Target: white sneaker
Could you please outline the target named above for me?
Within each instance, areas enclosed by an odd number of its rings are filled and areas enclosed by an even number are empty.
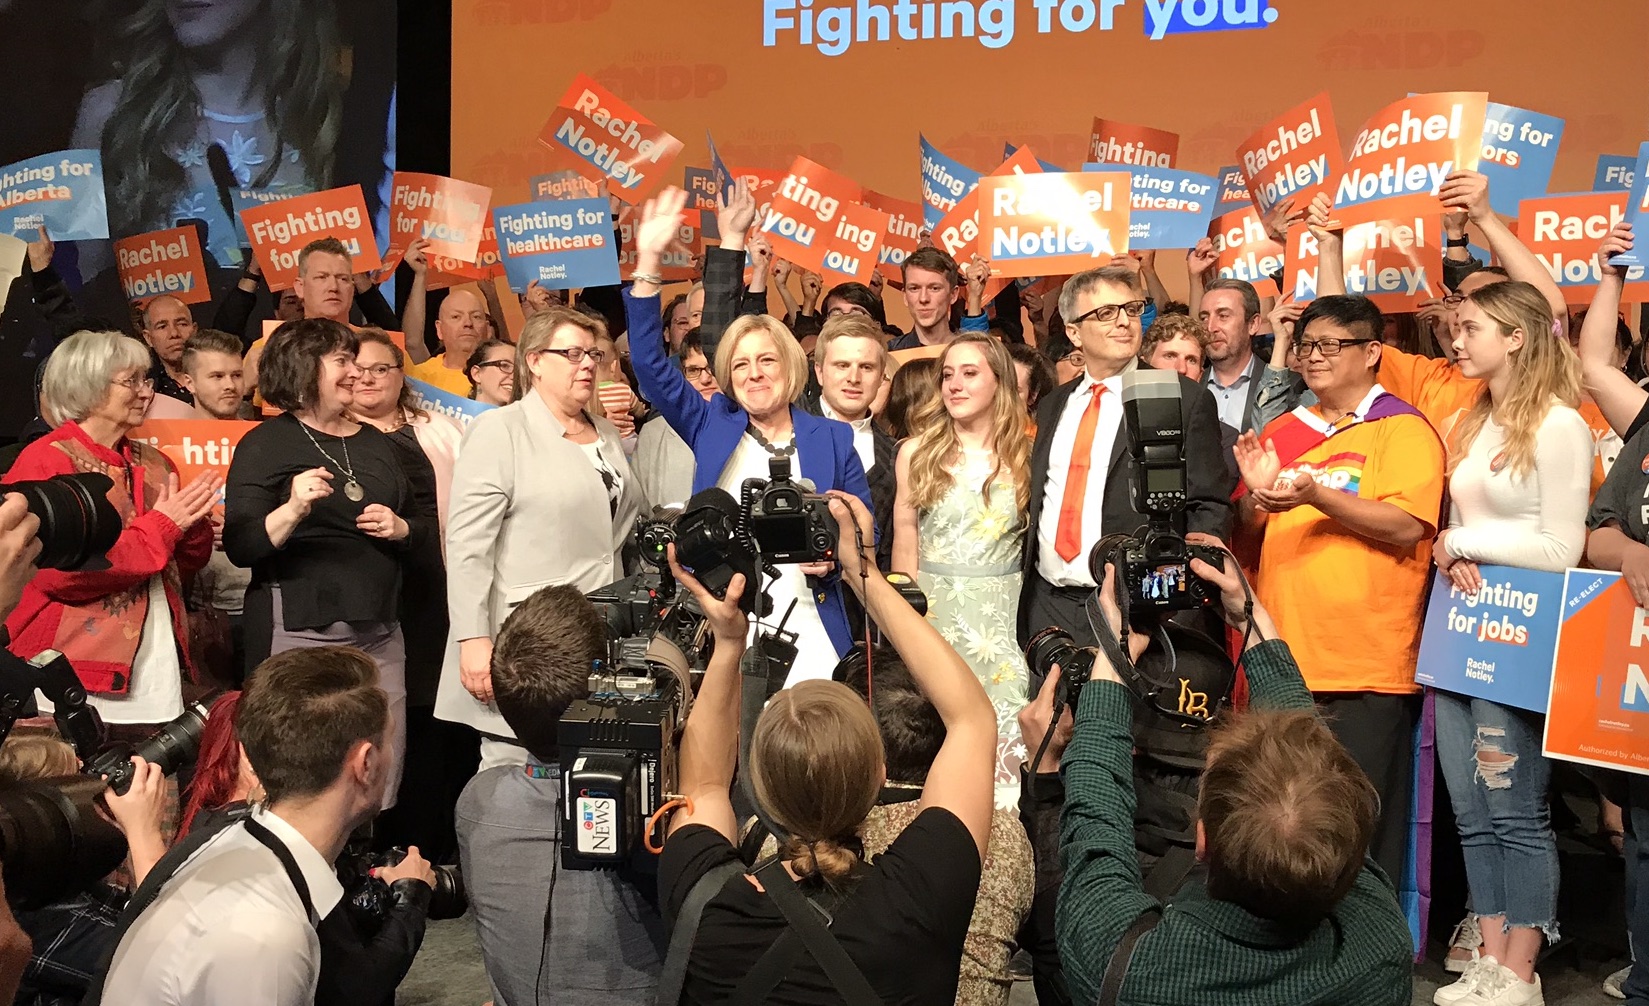
[[[1481,956],[1472,960],[1467,966],[1460,979],[1451,984],[1438,988],[1434,994],[1433,1001],[1436,1006],[1456,1006],[1476,991],[1479,984],[1488,973],[1498,970],[1499,963],[1491,956]]]
[[[1482,938],[1480,925],[1476,914],[1468,914],[1455,928],[1450,941],[1449,950],[1444,959],[1443,966],[1446,972],[1462,975],[1479,956]],[[1457,950],[1465,952],[1457,954]]]
[[[1459,1002],[1457,1006],[1545,1006],[1540,977],[1536,974],[1532,983],[1523,982],[1515,972],[1496,963],[1492,969],[1484,968],[1474,990]]]
[[[1622,1000],[1626,998],[1623,986],[1631,971],[1631,965],[1609,975],[1602,983],[1602,988],[1605,993],[1613,998]]]

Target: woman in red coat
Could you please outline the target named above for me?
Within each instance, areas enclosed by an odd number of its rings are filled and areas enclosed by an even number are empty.
[[[6,484],[78,472],[105,473],[113,482],[108,498],[122,518],[123,530],[107,555],[108,569],[69,571],[42,569],[25,587],[21,601],[6,621],[12,651],[26,659],[47,648],[66,654],[104,720],[112,724],[158,724],[182,713],[182,676],[189,667],[180,577],[203,567],[214,545],[210,514],[223,481],[216,473],[205,473],[180,489],[177,473],[166,457],[146,443],[128,439],[129,432],[141,423],[153,395],[149,354],[143,343],[114,332],[79,332],[58,345],[46,365],[42,394],[47,420],[57,424],[53,432],[27,446],[3,480]]]

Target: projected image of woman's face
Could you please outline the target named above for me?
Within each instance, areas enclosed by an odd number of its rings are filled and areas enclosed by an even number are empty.
[[[247,30],[265,0],[168,0],[166,7],[167,16],[179,43],[186,49],[212,48],[231,40],[238,33]]]

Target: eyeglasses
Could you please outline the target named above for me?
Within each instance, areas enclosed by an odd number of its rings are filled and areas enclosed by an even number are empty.
[[[1091,318],[1103,325],[1115,323],[1120,313],[1126,314],[1129,319],[1136,319],[1142,316],[1148,303],[1142,299],[1119,304],[1109,304],[1101,305],[1073,319],[1070,324],[1079,325]]]
[[[1466,298],[1465,294],[1451,293],[1442,298],[1442,303],[1446,306],[1452,309],[1458,307]]]
[[[1338,356],[1346,346],[1370,343],[1379,341],[1371,338],[1359,339],[1330,339],[1311,341],[1295,341],[1294,346],[1295,355],[1301,359],[1308,358],[1314,350],[1319,351],[1325,358]]]
[[[155,386],[155,380],[150,377],[115,379],[111,380],[111,385],[118,385],[135,392],[152,391]]]
[[[604,362],[607,354],[603,350],[595,349],[585,349],[581,347],[573,347],[562,349],[547,349],[540,351],[564,357],[571,365],[578,366],[587,357],[598,365]]]
[[[377,364],[379,365],[364,366],[359,368],[363,374],[369,374],[376,379],[383,379],[391,370],[401,370],[402,366],[387,364]]]
[[[707,366],[692,365],[684,367],[684,372],[687,378],[691,381],[700,381],[711,373],[711,368]]]
[[[480,363],[476,365],[479,368],[494,368],[498,369],[500,373],[507,375],[513,375],[515,369],[513,361],[509,360],[495,360]]]
[[[1073,350],[1063,357],[1063,362],[1074,367],[1081,367],[1084,363],[1084,356],[1082,350]]]

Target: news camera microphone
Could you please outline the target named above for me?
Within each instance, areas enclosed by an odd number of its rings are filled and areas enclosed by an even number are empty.
[[[1143,515],[1183,510],[1186,504],[1184,468],[1184,425],[1182,417],[1180,376],[1174,372],[1137,368],[1121,378],[1121,392],[1130,451],[1138,466],[1133,478],[1135,509]]]

